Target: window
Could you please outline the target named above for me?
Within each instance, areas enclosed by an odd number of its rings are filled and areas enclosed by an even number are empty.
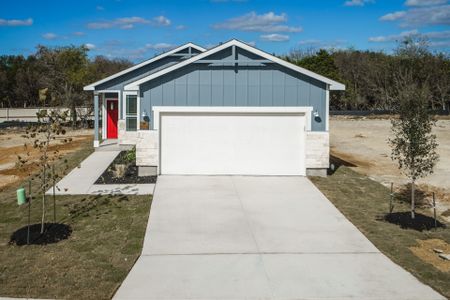
[[[137,95],[126,95],[126,130],[129,131],[137,131]]]

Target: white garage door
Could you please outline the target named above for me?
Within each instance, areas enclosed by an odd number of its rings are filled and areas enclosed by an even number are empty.
[[[188,113],[160,114],[160,136],[161,156],[160,160],[161,174],[223,175],[227,174],[254,175],[305,175],[305,117],[301,114],[281,114],[229,113],[225,114],[211,113]]]

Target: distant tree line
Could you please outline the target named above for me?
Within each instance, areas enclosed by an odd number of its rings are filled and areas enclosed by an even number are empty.
[[[414,84],[427,91],[428,99],[428,108],[432,110],[449,110],[450,100],[450,58],[448,54],[431,52],[426,41],[418,38],[408,37],[398,43],[398,45],[391,55],[381,52],[352,50],[329,50],[295,49],[282,58],[290,62],[345,84],[347,90],[343,92],[332,92],[330,104],[332,110],[391,110],[395,107],[395,103],[406,85]]]
[[[49,48],[44,46],[38,46],[36,52],[26,57],[22,55],[0,55],[0,107],[29,107],[64,106],[73,109],[78,106],[92,106],[92,95],[83,91],[83,86],[120,71],[132,65],[130,61],[122,59],[110,59],[99,55],[89,60],[88,49],[84,46],[70,46]],[[47,88],[47,96],[45,101],[40,100],[39,91]]]
[[[332,110],[392,110],[405,81],[419,85],[427,91],[429,108],[435,110],[448,110],[450,103],[450,58],[448,54],[431,52],[424,40],[406,37],[391,54],[380,52],[353,50],[312,50],[296,49],[281,58],[290,62],[345,84],[346,91],[332,93],[330,104]],[[88,49],[83,46],[48,47],[38,46],[35,53],[26,57],[19,55],[0,55],[0,107],[21,107],[64,106],[73,109],[78,106],[92,106],[91,95],[83,91],[83,86],[120,71],[132,65],[130,61],[122,59],[109,59],[102,56],[88,57]],[[39,100],[39,92],[43,89],[49,89],[44,103]]]

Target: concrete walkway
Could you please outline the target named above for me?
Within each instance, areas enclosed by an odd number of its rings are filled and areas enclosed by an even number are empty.
[[[97,195],[116,194],[139,195],[153,194],[155,184],[94,184],[95,182],[117,156],[120,153],[121,149],[115,150],[109,149],[105,151],[95,151],[80,164],[56,184],[57,187],[56,192],[57,195],[85,195],[92,194]],[[47,191],[47,195],[52,193],[52,188]]]
[[[114,299],[336,299],[445,299],[380,253],[315,187],[306,177],[160,176],[156,187],[142,254],[116,294]]]

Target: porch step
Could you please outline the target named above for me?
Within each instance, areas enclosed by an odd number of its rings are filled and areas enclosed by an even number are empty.
[[[118,144],[119,143],[115,142],[104,141],[99,147],[95,148],[95,151],[127,151],[132,149],[133,147],[133,145]]]

